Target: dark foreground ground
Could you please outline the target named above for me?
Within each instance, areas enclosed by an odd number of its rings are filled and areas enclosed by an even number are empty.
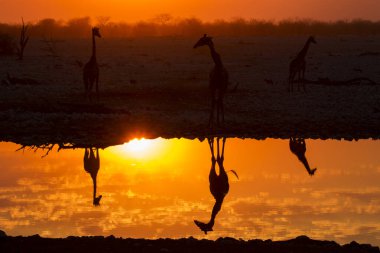
[[[198,240],[191,237],[190,238],[173,240],[169,239],[147,240],[143,239],[120,239],[113,236],[105,237],[70,237],[63,239],[52,239],[42,238],[37,235],[29,237],[4,237],[0,238],[0,252],[58,252],[69,252],[73,253],[78,252],[159,252],[229,252],[284,253],[296,253],[300,252],[315,253],[351,253],[380,252],[378,247],[374,247],[367,244],[360,244],[353,242],[342,246],[332,241],[324,241],[312,240],[305,236],[301,236],[288,241],[254,240],[244,241],[231,238],[220,238],[216,241],[204,240]]]

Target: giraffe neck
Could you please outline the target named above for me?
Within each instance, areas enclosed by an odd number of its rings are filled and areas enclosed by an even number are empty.
[[[215,49],[213,44],[210,44],[208,45],[210,49],[211,56],[217,68],[218,67],[223,67],[223,63],[222,63],[220,55],[217,53]]]
[[[96,35],[92,34],[92,45],[93,43],[92,48],[92,54],[91,59],[92,61],[96,61],[96,45],[95,36]]]
[[[210,221],[208,223],[212,228],[215,222],[215,219],[218,213],[221,209],[223,201],[223,199],[217,199],[214,205],[210,219]]]
[[[306,158],[303,154],[302,156],[299,157],[299,159],[303,164],[305,168],[309,171],[310,171],[310,167]]]
[[[308,40],[303,48],[298,55],[298,58],[301,59],[305,59],[307,52],[308,52],[311,41],[309,40]]]

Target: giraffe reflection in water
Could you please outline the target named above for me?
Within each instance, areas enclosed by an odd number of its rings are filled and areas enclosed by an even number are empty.
[[[210,148],[211,154],[211,167],[209,175],[210,191],[214,198],[215,202],[212,212],[210,220],[207,224],[197,220],[194,220],[195,224],[206,234],[210,231],[213,231],[213,228],[216,216],[221,209],[223,201],[229,190],[229,186],[228,177],[227,173],[224,167],[224,153],[226,138],[224,137],[222,141],[221,154],[220,151],[220,138],[217,138],[217,154],[216,159],[214,153],[214,138],[208,138],[208,143]],[[217,175],[215,165],[218,164],[219,169],[219,173]],[[233,170],[229,170],[232,172],[238,177],[237,173]]]
[[[310,167],[305,155],[306,151],[306,144],[304,138],[297,138],[291,137],[289,142],[289,146],[291,151],[294,155],[296,155],[300,162],[302,162],[309,175],[312,176],[314,175],[317,168],[310,169]]]
[[[99,152],[98,148],[88,147],[90,148],[85,148],[84,159],[83,159],[85,171],[90,174],[93,182],[93,205],[95,206],[99,206],[102,195],[96,196],[97,186],[97,175],[100,167],[100,163]],[[96,155],[95,156],[94,150],[96,151]]]

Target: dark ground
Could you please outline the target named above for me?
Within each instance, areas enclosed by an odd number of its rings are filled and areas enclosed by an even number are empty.
[[[106,237],[70,237],[62,239],[52,239],[42,238],[37,235],[29,237],[4,237],[0,238],[0,252],[21,252],[39,253],[42,252],[54,252],[58,253],[63,252],[79,253],[88,252],[188,252],[196,252],[200,253],[205,252],[240,252],[273,253],[354,253],[380,252],[378,247],[374,247],[367,244],[360,244],[353,242],[342,246],[332,241],[324,241],[312,240],[305,236],[301,236],[288,241],[254,240],[244,241],[231,238],[220,238],[215,241],[205,240],[198,240],[193,238],[179,239],[160,239],[156,240],[136,239],[123,239],[112,236]]]

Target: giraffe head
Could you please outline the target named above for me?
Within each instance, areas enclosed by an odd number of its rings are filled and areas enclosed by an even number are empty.
[[[316,40],[315,40],[314,36],[310,36],[308,40],[309,40],[309,42],[316,44],[317,44]]]
[[[94,198],[93,201],[93,205],[95,206],[99,206],[100,205],[100,201],[102,197],[102,195],[98,195],[100,196]]]
[[[101,38],[101,35],[98,27],[93,27],[92,30],[93,35],[98,37]]]
[[[196,44],[195,44],[193,48],[195,48],[206,45],[211,45],[213,44],[212,39],[213,38],[206,35],[208,34],[204,34],[204,36],[200,38]]]

